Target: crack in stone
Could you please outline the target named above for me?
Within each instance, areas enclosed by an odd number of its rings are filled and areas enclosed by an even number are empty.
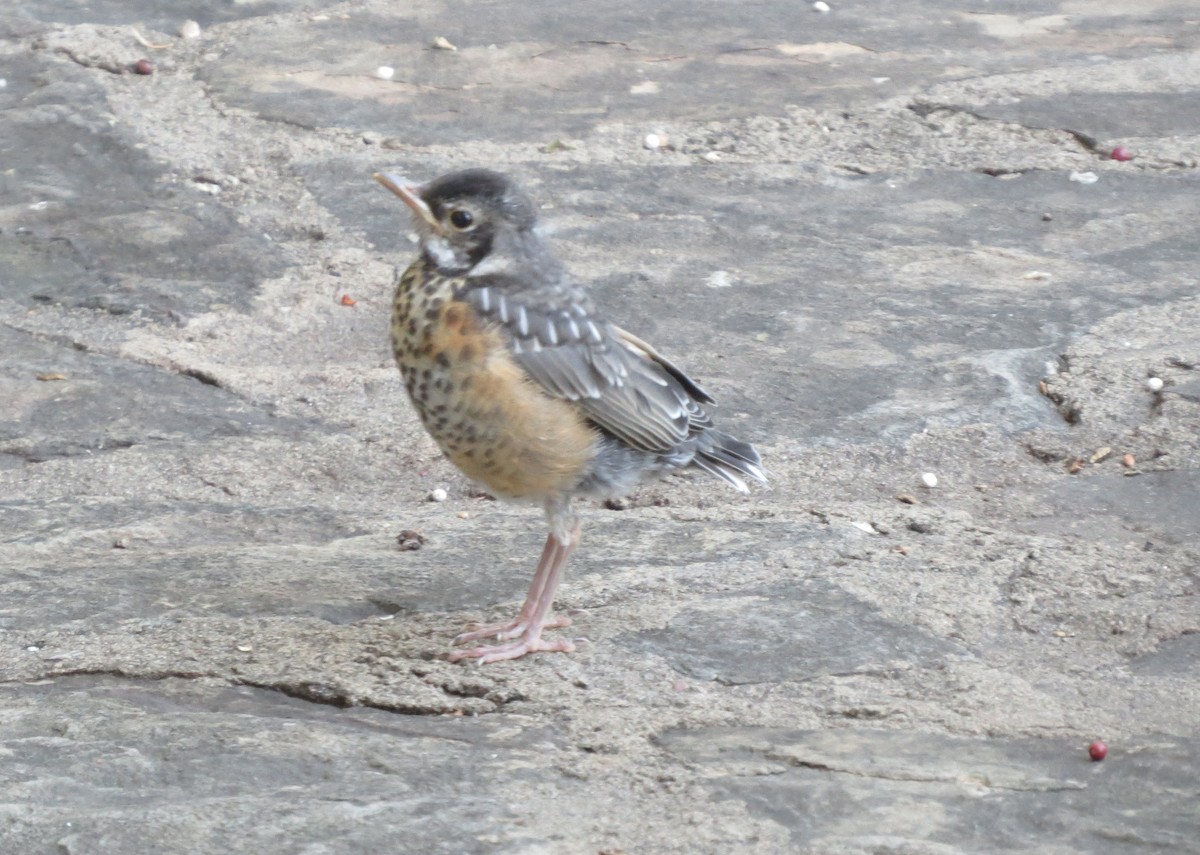
[[[91,60],[81,57],[67,47],[59,47],[54,49],[55,53],[63,55],[76,64],[85,68],[102,70],[118,76],[126,74],[129,70],[127,66],[108,60]]]
[[[985,775],[962,776],[940,775],[931,773],[922,775],[878,772],[834,766],[828,763],[800,758],[769,750],[758,752],[767,760],[784,763],[792,767],[812,769],[817,771],[844,774],[867,779],[914,783],[975,784],[986,789],[1016,792],[1056,792],[1086,790],[1086,784],[1077,781],[1047,782],[1041,784],[1034,782],[1026,786],[992,783]]]
[[[1064,133],[1070,136],[1085,150],[1098,156],[1104,156],[1098,140],[1086,133],[1068,128],[1050,127],[1023,124],[1006,119],[1000,119],[987,116],[960,105],[917,100],[905,106],[923,119],[935,113],[942,112],[968,116],[982,123],[1010,125],[1030,131],[1057,132]],[[975,171],[990,175],[1021,174],[1037,170],[1032,169],[980,168]]]
[[[120,668],[81,667],[48,671],[35,676],[0,680],[0,685],[26,684],[36,680],[51,680],[69,677],[108,677],[122,680],[156,682],[171,679],[192,680],[204,678],[216,678],[230,685],[276,692],[290,698],[341,709],[366,708],[410,716],[436,716],[456,712],[451,706],[440,707],[427,704],[377,701],[357,696],[333,684],[315,680],[294,682],[249,679],[207,670],[169,669],[134,672]],[[496,696],[495,691],[476,691],[483,687],[473,686],[459,691],[450,686],[434,686],[450,697],[488,700],[497,711],[509,702],[524,697],[519,694],[510,697]],[[484,714],[491,711],[481,711],[473,714]]]

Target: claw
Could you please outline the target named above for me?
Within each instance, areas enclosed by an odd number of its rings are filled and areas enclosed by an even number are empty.
[[[469,658],[476,658],[483,664],[519,658],[529,653],[542,652],[574,652],[576,648],[571,639],[557,639],[549,641],[540,638],[540,633],[528,633],[519,639],[506,644],[491,646],[481,646],[466,650],[456,651],[450,654],[449,661],[454,662]]]
[[[464,631],[452,639],[455,645],[488,638],[495,638],[501,641],[505,641],[516,638],[524,634],[530,625],[528,619],[518,618],[506,623],[482,624],[468,624]],[[571,626],[572,621],[569,617],[553,615],[547,618],[541,629]]]

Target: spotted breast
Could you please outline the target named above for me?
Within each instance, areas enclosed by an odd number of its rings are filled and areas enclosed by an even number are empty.
[[[514,361],[507,335],[497,324],[483,320],[469,303],[459,298],[464,280],[438,273],[423,259],[417,260],[398,279],[391,321],[391,344],[409,396],[423,424],[448,458],[467,475],[498,495],[511,498],[539,497],[569,489],[583,479],[599,447],[599,434],[579,410],[563,400],[546,394]]]

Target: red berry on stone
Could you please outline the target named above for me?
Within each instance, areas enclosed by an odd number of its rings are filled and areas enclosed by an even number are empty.
[[[1092,760],[1097,762],[1102,761],[1106,758],[1108,749],[1106,743],[1102,741],[1093,741],[1088,748],[1089,755]]]
[[[134,72],[140,75],[151,75],[154,69],[152,63],[145,59],[139,59],[134,65]]]
[[[1124,146],[1117,146],[1112,151],[1110,155],[1111,159],[1118,161],[1129,161],[1133,159],[1133,155],[1131,151]]]

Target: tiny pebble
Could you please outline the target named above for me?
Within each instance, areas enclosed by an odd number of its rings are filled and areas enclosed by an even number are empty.
[[[1133,155],[1131,151],[1124,146],[1117,146],[1112,151],[1110,155],[1110,159],[1122,162],[1133,160]]]
[[[1047,212],[1042,214],[1041,218],[1043,222],[1049,222],[1053,220],[1053,215]]]
[[[1098,762],[1103,761],[1107,755],[1108,748],[1105,742],[1097,740],[1091,743],[1088,747],[1089,756],[1093,761]]]
[[[39,652],[41,648],[35,645],[31,645],[26,647],[26,652]]]
[[[1044,271],[1033,270],[1024,274],[1022,278],[1026,280],[1046,280],[1051,278],[1051,274]]]
[[[715,163],[721,161],[721,156],[719,152],[715,151],[710,151],[701,156],[704,160],[711,163]]]
[[[355,306],[357,301],[348,294],[343,294],[340,299],[340,304],[344,306]]]
[[[921,481],[926,487],[931,488],[936,487],[938,483],[938,478],[933,472],[926,472],[921,475]]]
[[[4,78],[0,78],[0,89],[6,88],[7,84],[7,80]]]
[[[1130,453],[1125,453],[1122,457],[1121,462],[1123,466],[1128,469],[1133,469],[1136,465],[1136,459],[1134,455]]]
[[[442,50],[452,51],[456,51],[459,49],[443,36],[437,36],[432,43],[432,47]]]
[[[1160,377],[1151,377],[1146,380],[1146,386],[1150,391],[1157,392],[1163,388],[1164,382]]]
[[[133,69],[136,74],[143,75],[151,75],[154,70],[152,63],[145,59],[139,59],[134,65]]]
[[[404,530],[398,535],[397,540],[399,548],[403,551],[415,551],[420,549],[425,542],[425,538],[419,531],[413,530]]]
[[[654,150],[660,148],[666,140],[657,134],[652,133],[646,135],[643,140],[643,146],[647,149]]]
[[[247,653],[252,652],[254,648],[248,645],[238,645],[236,649],[240,652]]]
[[[812,5],[813,11],[824,14],[829,12],[831,7],[822,0],[817,0]]]
[[[395,72],[393,67],[387,66],[381,66],[376,69],[375,74],[376,77],[383,80],[392,80]]]
[[[428,500],[434,502],[445,502],[448,496],[447,492],[442,488],[436,488],[430,492],[428,496]]]
[[[1099,180],[1098,176],[1092,172],[1084,172],[1072,171],[1069,176],[1070,181],[1087,185],[1095,183]]]
[[[193,39],[198,38],[201,32],[201,28],[197,22],[193,20],[187,20],[179,27],[179,35],[185,39]]]

